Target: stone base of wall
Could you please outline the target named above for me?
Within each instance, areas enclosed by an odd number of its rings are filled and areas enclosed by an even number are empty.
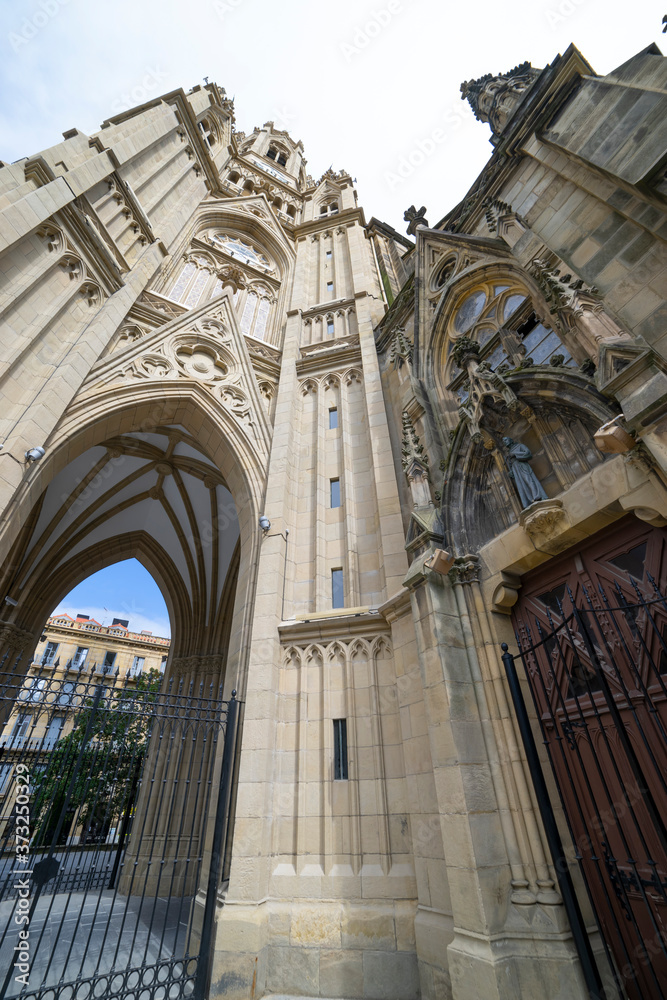
[[[255,1000],[270,994],[357,1000],[420,1000],[420,977],[415,947],[414,927],[416,905],[411,902],[354,903],[298,901],[285,903],[271,901],[257,906],[226,904],[219,915],[210,998],[223,997],[227,1000]]]
[[[484,939],[458,932],[448,950],[449,969],[453,1000],[515,1000],[519,997],[580,999],[588,995],[570,934],[563,935],[563,939],[515,938],[505,935],[495,940]]]

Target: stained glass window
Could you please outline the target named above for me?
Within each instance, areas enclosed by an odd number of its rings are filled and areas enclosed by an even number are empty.
[[[265,335],[269,313],[270,303],[268,299],[262,298],[259,305],[253,335],[259,339],[263,339]]]
[[[193,308],[197,305],[204,289],[211,275],[208,270],[200,269],[190,291],[187,296],[184,303],[188,307]]]
[[[263,254],[252,246],[241,241],[240,239],[222,234],[216,234],[212,236],[212,241],[232,257],[263,269],[271,267],[268,258]]]
[[[190,262],[184,265],[178,278],[172,289],[169,297],[175,301],[179,302],[184,293],[190,279],[194,273],[196,266],[194,263]]]
[[[247,298],[241,322],[241,332],[245,335],[250,334],[258,298],[257,294],[254,292],[250,292]]]

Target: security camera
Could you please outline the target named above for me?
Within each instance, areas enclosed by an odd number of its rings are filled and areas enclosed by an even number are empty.
[[[43,457],[45,453],[45,448],[38,446],[29,449],[25,453],[25,457],[27,462],[35,462],[39,460]]]
[[[4,600],[6,604],[7,604],[11,606],[17,606],[18,602],[17,600],[9,596],[6,596]]]
[[[268,532],[270,530],[271,524],[270,520],[263,514],[259,519],[259,524],[261,528],[264,532]]]

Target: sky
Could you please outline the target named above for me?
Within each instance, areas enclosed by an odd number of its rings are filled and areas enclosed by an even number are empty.
[[[477,122],[460,95],[460,82],[489,73],[505,72],[526,59],[541,69],[574,42],[598,74],[605,74],[654,41],[665,49],[661,28],[664,3],[651,0],[629,4],[626,0],[455,0],[201,0],[0,0],[0,159],[9,163],[59,142],[62,132],[74,127],[92,135],[105,119],[179,87],[187,90],[209,77],[235,98],[236,127],[247,132],[269,120],[304,143],[309,172],[316,180],[330,166],[352,173],[368,220],[373,215],[405,233],[404,210],[410,205],[425,206],[432,225],[460,201],[491,154],[488,125]],[[130,617],[130,628],[169,635],[168,613],[158,587],[138,562],[131,560],[95,574],[69,594],[57,609],[87,613],[103,621]]]
[[[152,577],[137,560],[133,559],[117,563],[90,576],[71,591],[65,597],[53,610],[53,614],[66,613],[74,617],[79,613],[87,614],[104,625],[111,625],[114,616],[129,621],[129,630],[137,632],[148,630],[157,636],[170,637],[170,626],[167,608],[162,593]]]
[[[236,98],[237,128],[248,131],[270,119],[304,142],[309,171],[316,179],[330,166],[347,169],[357,179],[360,199],[368,217],[376,216],[404,232],[403,211],[411,204],[426,205],[432,225],[460,201],[492,152],[487,125],[477,122],[458,91],[463,80],[505,71],[526,60],[541,69],[573,41],[598,73],[606,73],[652,42],[661,43],[662,2],[615,0],[485,0],[465,3],[439,0],[187,0],[0,0],[0,158],[8,163],[58,142],[62,132],[75,127],[91,135],[106,118],[181,86],[187,90],[209,77]]]

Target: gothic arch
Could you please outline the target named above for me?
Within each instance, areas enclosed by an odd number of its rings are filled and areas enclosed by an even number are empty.
[[[443,284],[440,297],[425,340],[420,366],[427,383],[435,389],[440,399],[445,400],[450,395],[447,390],[451,346],[453,341],[453,326],[456,313],[476,289],[490,289],[494,286],[509,286],[508,293],[522,291],[527,301],[521,313],[535,312],[538,318],[549,315],[543,296],[535,279],[519,266],[506,259],[499,257],[496,261],[488,258],[474,261],[462,270],[454,274]],[[469,331],[461,329],[459,336]]]
[[[2,574],[3,593],[9,594],[22,582],[26,589],[18,592],[18,604],[7,617],[20,628],[36,634],[47,616],[37,591],[45,589],[45,578],[53,581],[54,591],[41,600],[56,601],[61,594],[55,592],[105,564],[136,554],[161,584],[176,625],[174,652],[205,660],[220,655],[228,639],[226,686],[244,690],[259,540],[257,524],[263,492],[264,462],[242,427],[197,386],[144,384],[74,402],[48,444],[45,458],[25,479],[6,518],[0,542],[5,558]],[[133,469],[140,456],[131,454],[124,467],[130,473],[118,493],[94,511],[89,530],[83,522],[69,554],[66,548],[51,552],[50,546],[28,567],[31,548],[42,539],[45,503],[66,505],[71,490],[63,482],[80,486],[98,461],[104,468],[109,455],[128,440],[140,441],[149,449],[144,457],[156,484],[133,484]],[[172,509],[161,516],[161,535],[145,513],[145,505],[160,499],[161,479],[176,479],[176,469],[182,461],[187,464],[189,507],[182,486],[169,486]],[[213,493],[217,501],[232,494],[233,517],[209,504],[210,522],[206,523],[206,499]],[[190,568],[182,556],[175,557],[174,539],[180,532],[192,555]],[[171,442],[161,461],[147,453],[160,435]],[[167,521],[171,523],[169,558],[164,558]],[[76,523],[77,511],[67,509],[62,517]],[[49,499],[49,489],[62,491]],[[172,448],[174,434],[180,438]],[[192,456],[196,446],[201,454]]]

